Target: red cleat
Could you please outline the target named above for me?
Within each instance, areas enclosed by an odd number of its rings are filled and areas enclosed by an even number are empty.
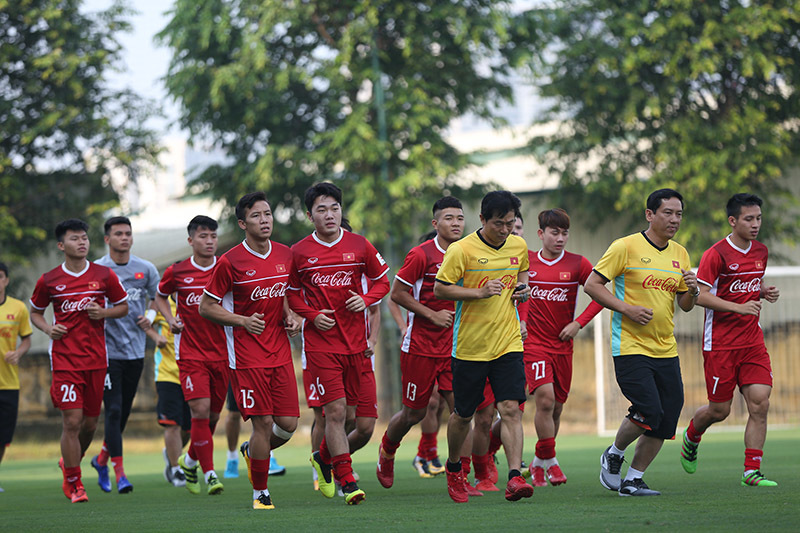
[[[88,501],[88,497],[86,493],[85,489],[81,481],[77,481],[72,484],[72,489],[70,497],[72,503],[80,503]]]
[[[64,470],[64,465],[63,458],[60,458],[58,462],[58,466],[62,472],[63,479],[62,486],[62,490],[66,498],[71,499],[72,492],[73,488],[71,483],[67,482],[66,477]]]
[[[379,455],[376,472],[378,480],[384,488],[391,488],[393,484],[394,474],[394,457],[388,458],[385,456],[381,445],[379,448]]]
[[[545,478],[545,470],[541,467],[535,467],[531,464],[529,467],[529,471],[531,475],[531,484],[535,487],[543,487],[547,485],[547,482]]]
[[[509,501],[516,501],[524,498],[528,498],[532,496],[534,491],[534,488],[526,482],[522,476],[516,476],[508,481],[505,493],[505,498]]]
[[[462,476],[464,480],[465,490],[469,497],[474,497],[483,496],[483,493],[479,490],[471,485],[468,480],[467,476]]]
[[[487,480],[478,480],[475,487],[478,491],[489,492],[499,491],[495,484],[490,481],[491,480],[485,479]]]
[[[487,464],[488,468],[488,479],[492,484],[496,484],[499,480],[499,476],[496,464],[496,455],[491,455]]]
[[[457,503],[465,503],[469,501],[469,496],[466,490],[465,483],[461,470],[454,472],[447,470],[446,473],[448,492],[452,500]]]
[[[547,477],[551,485],[555,486],[566,483],[567,479],[558,465],[554,465],[547,469]]]

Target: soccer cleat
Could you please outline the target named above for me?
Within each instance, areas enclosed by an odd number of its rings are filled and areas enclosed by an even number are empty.
[[[185,461],[187,454],[185,453],[178,458],[178,463],[184,475],[185,481],[185,486],[190,493],[195,494],[199,494],[200,490],[200,486],[198,478],[198,465],[191,467],[186,466]]]
[[[109,477],[109,471],[108,466],[100,466],[97,462],[98,455],[95,455],[91,461],[91,466],[97,471],[98,477],[98,484],[103,492],[107,493],[111,492],[111,483]]]
[[[247,467],[248,477],[250,483],[252,486],[252,476],[250,463],[249,448],[249,441],[244,441],[240,446],[240,452],[244,459]],[[237,468],[238,471],[238,465]]]
[[[71,494],[70,495],[71,503],[80,503],[88,501],[88,497],[82,482],[76,481],[75,483],[71,484],[72,486]]]
[[[219,495],[224,491],[224,487],[216,475],[212,473],[207,480],[207,491],[208,495]]]
[[[184,487],[186,484],[186,479],[182,469],[172,473],[172,482],[171,482],[174,487]]]
[[[133,491],[133,487],[132,483],[128,480],[126,476],[122,475],[117,481],[117,488],[119,494],[125,494],[129,493]]]
[[[557,464],[552,466],[546,470],[547,478],[552,486],[556,486],[561,484],[565,484],[568,480],[560,468]]]
[[[271,454],[268,474],[271,476],[281,476],[286,474],[286,468],[278,463],[276,459]]]
[[[749,474],[743,474],[741,481],[741,486],[752,486],[773,487],[778,485],[777,482],[772,481],[767,479],[759,470],[755,470],[750,472]]]
[[[226,468],[223,475],[224,478],[239,478],[239,463],[238,458],[234,459],[228,459],[226,464]]]
[[[544,468],[540,467],[534,467],[532,464],[527,471],[531,479],[531,484],[535,487],[543,487],[547,485]]]
[[[623,461],[623,456],[610,453],[610,446],[601,454],[601,464],[600,481],[601,485],[609,490],[618,491],[620,488],[620,471]]]
[[[430,463],[425,459],[419,456],[415,456],[412,465],[418,473],[420,477],[425,478],[429,478],[434,477],[430,470]]]
[[[499,479],[499,474],[497,468],[497,461],[496,456],[492,455],[490,460],[487,465],[488,469],[488,479],[491,483],[496,484]]]
[[[58,466],[62,473],[63,480],[62,485],[62,490],[67,499],[71,499],[72,488],[72,484],[66,480],[66,475],[64,471],[64,467],[63,458],[60,458],[58,462]]]
[[[465,503],[469,501],[469,496],[466,490],[466,484],[461,470],[460,469],[456,472],[446,471],[448,493],[452,500],[457,503]]]
[[[462,475],[465,485],[465,489],[469,497],[476,497],[483,496],[482,492],[470,484],[467,476]]]
[[[258,498],[253,501],[253,509],[255,510],[274,509],[275,507],[271,499],[270,495],[266,494],[262,491]]]
[[[498,489],[490,480],[487,479],[483,480],[478,480],[475,485],[475,489],[482,492],[492,492],[499,491],[499,487]]]
[[[336,491],[332,475],[332,469],[331,465],[323,463],[318,450],[311,455],[310,461],[317,473],[317,480],[319,484],[319,491],[327,498],[333,498]]]
[[[376,473],[379,483],[385,488],[392,488],[394,477],[394,455],[390,458],[385,455],[383,451],[382,444],[379,448],[379,456],[377,464]]]
[[[173,478],[174,478],[171,465],[167,453],[166,448],[162,448],[162,454],[165,464],[165,468],[163,473],[165,479],[169,484],[173,484]]]
[[[528,498],[532,496],[534,492],[534,487],[527,483],[524,478],[521,476],[516,476],[510,479],[507,484],[505,494],[505,499],[509,501],[517,501],[523,498]]]
[[[642,478],[634,478],[636,479],[622,481],[618,492],[620,496],[658,496],[662,494],[658,491],[649,488]]]
[[[349,505],[357,505],[365,500],[365,495],[364,491],[358,488],[356,482],[351,482],[342,487],[346,504]]]
[[[428,462],[428,470],[432,477],[433,476],[439,475],[445,472],[445,468],[440,461],[439,457],[437,456]]]
[[[695,473],[697,468],[697,451],[700,444],[692,442],[688,437],[688,427],[683,434],[682,445],[680,455],[680,461],[683,468],[689,474]]]

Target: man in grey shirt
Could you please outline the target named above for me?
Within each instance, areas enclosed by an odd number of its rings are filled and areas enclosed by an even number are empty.
[[[147,313],[155,296],[160,277],[157,270],[153,264],[130,253],[133,241],[130,220],[126,217],[112,217],[106,221],[104,227],[105,235],[104,239],[109,248],[109,253],[98,260],[97,264],[109,267],[113,270],[128,293],[129,314],[125,317],[105,321],[106,343],[109,361],[104,390],[105,438],[101,452],[92,459],[92,465],[98,472],[98,484],[104,492],[111,492],[108,466],[109,458],[114,469],[118,493],[130,493],[134,488],[125,475],[123,464],[122,434],[127,422],[143,368],[147,334],[155,334],[150,326],[156,311]]]

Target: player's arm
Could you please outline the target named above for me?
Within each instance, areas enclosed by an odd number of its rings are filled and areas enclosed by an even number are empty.
[[[683,280],[688,290],[687,292],[679,293],[677,296],[677,300],[680,307],[683,311],[688,312],[694,308],[700,293],[697,278],[694,271],[681,269]]]
[[[642,306],[637,306],[629,304],[621,300],[612,294],[605,285],[610,281],[594,270],[584,284],[584,292],[596,302],[602,306],[618,312],[624,315],[636,323],[643,325],[647,324],[653,317],[653,310]]]
[[[409,291],[410,286],[405,281],[395,277],[390,296],[392,302],[430,321],[439,327],[444,328],[452,327],[454,311],[448,310],[435,311],[426,306],[418,301]],[[395,318],[402,331],[407,327],[405,321],[401,322]]]
[[[44,316],[44,309],[40,309],[33,307],[31,310],[31,323],[38,329],[45,333],[49,337],[54,340],[58,340],[66,334],[68,330],[63,324],[49,324]]]
[[[4,358],[6,362],[10,364],[17,365],[22,356],[28,352],[31,346],[31,340],[30,335],[25,335],[27,336],[21,337],[21,341],[18,347],[14,350],[9,351],[4,354]]]
[[[204,292],[201,298],[198,312],[203,318],[224,326],[239,327],[243,327],[250,333],[254,335],[259,335],[264,331],[266,323],[263,319],[263,313],[255,313],[248,317],[231,312],[222,307],[220,300],[206,292]]]
[[[722,312],[729,312],[744,315],[759,315],[762,305],[761,300],[753,300],[743,303],[739,303],[728,301],[715,295],[710,292],[711,286],[701,282],[699,286],[699,295],[697,298],[697,305],[706,308]]]
[[[145,331],[145,335],[149,338],[155,343],[158,348],[162,348],[167,345],[167,340],[164,336],[159,333],[152,327],[149,327],[143,331]]]
[[[434,284],[434,294],[438,299],[456,301],[464,301],[491,298],[493,296],[499,296],[502,292],[504,288],[503,283],[498,279],[489,280],[483,287],[477,288],[469,288],[448,283],[437,278]]]
[[[292,311],[288,303],[288,298],[284,295],[282,306],[283,304],[283,317],[285,329],[290,337],[295,337],[302,331],[302,321],[301,317]]]
[[[185,325],[176,317],[172,313],[169,303],[168,296],[158,292],[155,297],[154,301],[157,311],[163,316],[173,333],[180,333]]]
[[[574,338],[580,330],[584,328],[594,317],[602,311],[603,306],[594,301],[591,301],[585,310],[574,320],[566,325],[559,334],[559,339],[565,341]]]
[[[759,296],[762,299],[766,299],[769,303],[776,303],[780,295],[780,292],[778,288],[774,286],[762,286]]]
[[[368,317],[370,334],[367,340],[368,344],[367,350],[364,352],[365,357],[371,357],[375,352],[375,348],[377,345],[381,327],[381,312],[380,305],[373,305],[368,308]]]
[[[390,297],[386,302],[389,309],[391,315],[397,325],[402,337],[404,337],[407,329],[407,323],[406,318],[403,313],[399,305]]]
[[[127,301],[122,301],[122,302],[115,304],[111,307],[102,307],[96,302],[90,302],[86,307],[87,314],[91,320],[111,319],[116,318],[121,318],[127,315],[129,310]]]

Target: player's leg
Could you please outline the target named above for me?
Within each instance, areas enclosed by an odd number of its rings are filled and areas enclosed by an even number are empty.
[[[533,397],[536,408],[534,419],[534,424],[537,436],[534,459],[529,466],[533,486],[547,486],[545,475],[546,461],[555,459],[555,427],[554,414],[556,402],[552,383],[546,383],[536,388],[533,392]]]
[[[745,470],[742,479],[742,485],[757,486],[775,486],[778,484],[773,481],[766,479],[760,471],[763,455],[763,448],[766,440],[767,424],[767,418],[769,407],[769,398],[773,387],[763,384],[749,384],[741,388],[748,410],[748,419],[745,429],[744,437],[745,447],[745,461],[744,466]]]
[[[19,395],[19,390],[0,390],[0,463],[1,463],[7,446],[12,442],[18,415]],[[0,492],[4,491],[0,486]]]
[[[81,452],[81,444],[79,438],[83,420],[83,412],[81,408],[71,409],[62,410],[62,433],[60,443],[62,460],[59,462],[62,469],[64,480],[62,487],[66,496],[74,501],[73,497],[77,490],[78,484],[81,483],[81,470],[80,466]],[[85,490],[83,494],[85,497]]]
[[[470,458],[475,471],[474,477],[476,486],[466,488],[472,497],[482,495],[482,491],[495,491],[500,490],[495,486],[496,480],[493,475],[494,460],[489,453],[491,431],[495,415],[495,399],[491,387],[488,383],[484,391],[485,399],[478,407],[474,416],[474,421],[471,435],[472,443],[471,447],[464,450],[462,457],[462,467],[464,478],[468,479]]]
[[[427,406],[425,415],[419,423],[421,434],[416,455],[413,462],[413,466],[417,471],[421,477],[428,478],[437,475],[431,472],[430,463],[434,458],[438,458],[438,444],[437,440],[441,417],[441,413],[444,408],[444,401],[440,401],[440,396],[436,388],[431,395]],[[441,471],[436,473],[443,473],[443,466]]]
[[[119,455],[115,455],[110,452],[111,460],[115,473],[116,482],[119,493],[128,493],[133,490],[133,486],[127,478],[124,470],[123,459],[123,441],[122,436],[132,409],[132,405],[137,391],[144,364],[144,359],[136,359],[138,360],[120,361],[122,367],[121,382],[121,408],[119,430]]]
[[[98,473],[98,483],[103,491],[109,492],[111,488],[108,472],[108,463],[111,457],[120,457],[122,452],[121,421],[122,415],[123,387],[122,383],[123,377],[123,360],[110,359],[104,383],[103,401],[104,409],[104,440],[99,454],[92,460]]]
[[[368,443],[373,433],[378,415],[377,408],[377,393],[375,376],[371,358],[363,358],[359,384],[357,404],[354,413],[354,422],[352,427],[348,429],[349,452],[351,455]]]
[[[272,436],[273,417],[269,415],[251,417],[252,425],[252,433],[248,442],[249,468],[253,490],[253,509],[269,509],[274,508],[267,486],[268,482],[270,443]]]
[[[312,407],[314,418],[311,429],[311,448],[312,456],[319,451],[319,448],[324,437],[325,425],[325,419],[322,407],[320,406]],[[319,484],[317,470],[312,465],[313,482],[314,490],[319,490]]]
[[[164,476],[166,481],[174,486],[185,486],[185,479],[178,463],[178,459],[182,452],[183,445],[182,426],[189,427],[188,422],[189,417],[188,408],[185,404],[180,386],[176,383],[158,381],[156,387],[158,397],[156,410],[158,422],[164,429],[164,448],[163,453],[165,460]],[[184,420],[184,410],[188,411]]]
[[[239,447],[239,437],[241,430],[241,416],[238,409],[231,386],[229,386],[227,393],[226,406],[228,411],[225,421],[225,430],[228,449],[226,467],[224,474],[224,478],[237,478],[239,475],[239,461],[238,457]]]

